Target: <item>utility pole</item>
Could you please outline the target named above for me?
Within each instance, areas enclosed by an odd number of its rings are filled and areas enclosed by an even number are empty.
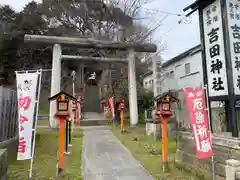
[[[67,138],[70,140],[68,140],[70,148],[72,146],[71,142],[72,136],[72,132],[75,119],[76,113],[75,115],[75,111],[73,112],[72,108],[71,111],[73,113],[71,121],[69,121],[69,137]],[[73,70],[71,74],[72,78],[72,92],[74,98],[75,96],[75,80],[76,72],[74,71]],[[77,102],[75,102],[76,107],[77,106]]]
[[[76,76],[76,72],[74,71],[73,70],[71,74],[72,78],[72,93],[74,98],[75,96],[75,84],[76,78],[75,80]]]

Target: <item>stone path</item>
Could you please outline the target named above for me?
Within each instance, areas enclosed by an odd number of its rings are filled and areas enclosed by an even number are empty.
[[[82,174],[83,180],[153,180],[153,177],[141,166],[139,162],[134,159],[130,153],[117,139],[107,127],[99,126],[97,127],[85,127],[84,130],[83,146],[82,159]]]

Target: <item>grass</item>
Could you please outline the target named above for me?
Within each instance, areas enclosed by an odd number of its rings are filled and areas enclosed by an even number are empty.
[[[40,108],[39,110],[39,114],[49,114],[49,108]]]
[[[34,159],[33,172],[33,180],[57,180],[55,179],[64,180],[81,180],[81,161],[82,139],[82,134],[80,130],[75,130],[73,134],[71,151],[71,155],[65,156],[64,163],[64,172],[62,177],[57,178],[56,175],[57,153],[58,149],[58,133],[46,128],[38,128],[36,138],[36,147]],[[25,161],[9,160],[9,165],[8,172],[9,180],[23,180],[28,178],[28,170],[31,162],[27,160]]]
[[[162,172],[161,153],[161,141],[159,140],[155,140],[151,137],[145,135],[145,128],[143,127],[135,128],[133,129],[127,128],[125,133],[122,134],[119,127],[117,126],[116,126],[111,129],[114,134],[121,142],[128,149],[129,149],[132,154],[143,166],[154,178],[156,180],[198,180],[199,178],[188,172],[181,170],[175,166],[174,161],[174,157],[176,150],[176,140],[172,139],[169,139],[168,143],[169,163],[169,172],[165,173]]]
[[[49,120],[38,120],[38,123],[37,121],[38,126],[47,126],[48,128],[49,124]]]

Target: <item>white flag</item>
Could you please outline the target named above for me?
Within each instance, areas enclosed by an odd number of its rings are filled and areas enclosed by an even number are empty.
[[[17,87],[18,109],[18,120],[19,134],[19,138],[18,151],[17,160],[24,160],[31,159],[32,143],[32,134],[34,119],[34,114],[36,102],[36,96],[38,77],[39,73],[37,72],[35,73],[26,73],[22,74],[18,73],[16,75],[17,83]]]

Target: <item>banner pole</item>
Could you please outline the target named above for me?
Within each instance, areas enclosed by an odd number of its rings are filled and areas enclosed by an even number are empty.
[[[208,118],[209,132],[211,140],[212,148],[212,155],[211,159],[212,165],[212,180],[216,180],[215,166],[214,162],[214,158],[213,145],[211,128],[211,124],[210,117],[211,119],[210,114],[210,109],[211,111],[208,97],[208,88],[207,84],[204,86],[206,97],[207,112]]]
[[[72,120],[71,120],[67,123],[69,123],[69,128],[68,141],[68,147],[72,147],[71,141],[72,135],[71,137],[72,131]]]
[[[28,179],[31,180],[32,178],[33,160],[34,161],[35,146],[36,136],[37,123],[37,119],[39,111],[39,103],[40,95],[41,87],[42,73],[42,69],[38,70],[40,71],[36,71],[39,73],[39,79],[37,100],[36,103],[37,103],[36,107],[35,120],[34,125],[34,129],[32,129],[33,133],[34,133],[33,138],[32,151],[31,160],[30,164],[29,175]]]
[[[71,124],[71,129],[70,134],[71,132],[71,135],[74,130],[75,117],[76,111],[72,111],[72,110],[71,108],[72,116],[72,120],[70,124]],[[76,72],[74,70],[72,73],[73,78],[72,76],[73,79],[71,80],[73,81],[72,84],[73,97],[77,98],[74,96],[76,96],[75,91],[75,80],[76,82],[75,77]],[[75,102],[75,109],[77,106],[77,102]],[[71,142],[71,140],[69,145],[71,146],[72,145]]]
[[[69,140],[68,142],[69,136],[69,126],[68,128],[69,124],[69,120],[67,120],[69,119],[65,120],[65,150],[64,154],[68,154],[69,153],[68,148]]]

